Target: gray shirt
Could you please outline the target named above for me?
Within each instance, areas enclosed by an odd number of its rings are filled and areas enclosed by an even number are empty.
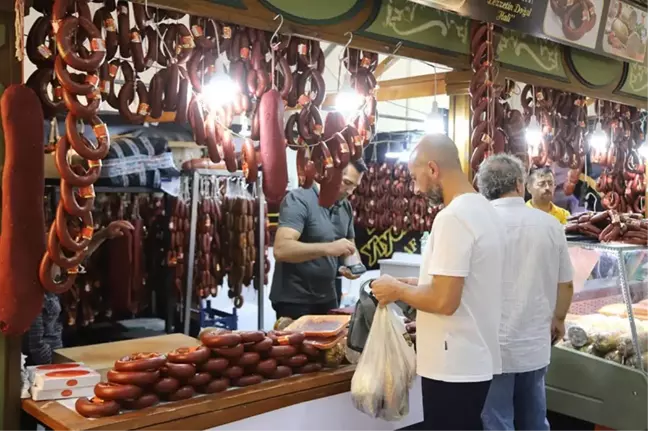
[[[278,226],[291,228],[301,233],[299,241],[305,243],[320,243],[331,242],[343,238],[354,239],[353,212],[350,203],[346,198],[329,208],[321,207],[318,202],[318,190],[313,187],[309,189],[298,188],[289,192],[281,203]],[[299,263],[276,262],[270,295],[270,300],[274,303],[317,304],[336,300],[335,280],[338,273],[339,259],[335,257],[322,257]]]

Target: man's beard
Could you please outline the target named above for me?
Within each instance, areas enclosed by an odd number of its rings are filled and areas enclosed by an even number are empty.
[[[443,196],[443,191],[441,186],[432,186],[425,194],[425,198],[426,196],[429,206],[436,206],[440,205],[444,203]]]

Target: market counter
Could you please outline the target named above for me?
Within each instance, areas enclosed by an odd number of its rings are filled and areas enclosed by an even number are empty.
[[[339,369],[273,381],[266,381],[261,384],[244,388],[235,388],[219,394],[199,396],[188,400],[162,404],[152,408],[99,419],[86,419],[57,401],[45,401],[37,402],[30,399],[22,401],[23,409],[29,414],[50,428],[60,430],[156,429],[204,430],[302,402],[334,395],[349,391],[350,383],[355,367],[347,366]]]
[[[332,370],[271,381],[244,388],[234,388],[218,394],[200,395],[188,400],[162,404],[140,411],[129,412],[101,419],[86,419],[58,401],[34,401],[30,399],[23,400],[22,407],[25,412],[50,428],[59,430],[164,429],[204,430],[221,427],[231,429],[303,430],[308,429],[373,429],[392,430],[401,428],[423,421],[420,379],[416,382],[410,393],[410,414],[399,422],[388,422],[369,417],[354,408],[350,396],[350,386],[355,366],[349,365]],[[144,346],[150,351],[168,351],[198,341],[180,334],[172,334],[163,336],[62,350],[57,352],[59,361],[83,361],[104,375],[117,357],[139,350]],[[161,344],[164,348],[154,349]]]

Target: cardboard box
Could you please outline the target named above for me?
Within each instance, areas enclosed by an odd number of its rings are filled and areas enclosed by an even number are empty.
[[[90,398],[94,396],[94,385],[89,387],[77,387],[58,389],[44,390],[37,387],[31,387],[31,398],[36,401],[53,400],[71,398],[87,397]]]
[[[96,371],[86,366],[82,363],[66,363],[62,364],[52,364],[27,367],[30,375],[33,396],[34,389],[41,391],[47,391],[80,388],[93,388],[101,379],[100,374]]]

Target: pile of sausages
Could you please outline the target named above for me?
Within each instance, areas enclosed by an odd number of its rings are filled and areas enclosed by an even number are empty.
[[[551,166],[554,162],[561,167],[569,169],[567,180],[564,186],[564,192],[568,195],[572,194],[584,166],[586,146],[585,141],[585,134],[587,130],[587,107],[585,97],[576,94],[545,88],[526,85],[523,89],[520,96],[526,123],[528,124],[534,112],[542,131],[542,139],[540,145],[536,148],[529,148],[529,156],[530,164],[535,167]]]
[[[470,163],[472,172],[476,173],[484,159],[491,155],[504,152],[515,155],[523,160],[527,159],[526,141],[524,136],[525,128],[524,119],[521,112],[510,107],[508,100],[511,96],[515,87],[515,82],[507,79],[503,85],[496,85],[498,70],[494,63],[495,52],[499,36],[494,25],[487,23],[477,23],[471,27],[471,67],[474,73],[469,84],[469,94],[471,98],[471,110],[472,114],[471,127],[471,148],[472,152]]]
[[[51,17],[44,17],[39,25],[45,28],[42,32],[45,38],[51,37],[55,39],[54,52],[47,48],[48,40],[41,41],[36,51],[43,57],[37,59],[45,66],[50,66],[50,80],[55,76],[60,86],[61,101],[56,102],[60,109],[66,108],[68,112],[65,123],[65,133],[56,144],[55,156],[56,166],[61,176],[61,199],[53,225],[50,229],[47,240],[47,252],[43,255],[38,276],[44,288],[52,293],[63,293],[73,285],[80,264],[86,256],[86,249],[93,235],[94,225],[91,212],[94,200],[93,184],[99,177],[102,159],[108,154],[109,140],[107,126],[96,116],[101,100],[97,72],[106,57],[105,42],[99,30],[88,17],[89,10],[84,2],[56,0],[52,6]],[[79,122],[91,124],[97,142],[92,142],[86,137],[79,133],[78,126]],[[74,237],[70,232],[70,222],[80,220],[82,226],[80,235]],[[71,148],[80,157],[73,161],[68,153]],[[79,72],[74,74],[68,71],[68,66]],[[42,99],[48,96],[36,89]],[[79,96],[87,99],[85,104],[79,101]],[[89,41],[89,49],[82,44]]]
[[[636,108],[609,102],[597,101],[596,109],[600,116],[602,128],[610,140],[609,145],[605,150],[592,150],[592,162],[604,167],[604,171],[597,180],[597,188],[602,197],[602,203],[605,208],[623,212],[632,212],[643,214],[645,210],[645,166],[638,151],[645,139],[641,118],[641,111]]]
[[[648,242],[648,220],[645,220],[641,214],[626,213],[620,213],[614,210],[608,210],[596,213],[592,212],[573,215],[568,219],[568,223],[565,228],[565,232],[569,234],[581,234],[591,238],[595,238],[602,242],[619,242],[645,246]]]
[[[116,361],[112,370],[107,373],[107,382],[98,383],[94,388],[95,398],[78,398],[75,406],[78,413],[86,417],[94,418],[116,415],[121,410],[138,410],[153,406],[161,401],[178,401],[188,399],[197,394],[221,393],[231,387],[243,387],[258,384],[267,379],[281,379],[296,374],[304,374],[320,371],[322,367],[320,350],[304,342],[304,333],[280,331],[240,331],[234,332],[219,330],[205,330],[199,337],[203,345],[176,349],[164,355],[157,353],[136,353]]]
[[[354,220],[355,224],[368,229],[375,229],[382,231],[393,229],[395,233],[403,231],[411,231],[424,232],[430,230],[435,217],[440,208],[430,206],[425,198],[414,193],[414,182],[411,178],[406,165],[401,163],[391,164],[385,163],[381,164],[369,163],[367,172],[353,195],[348,198],[354,210]]]

